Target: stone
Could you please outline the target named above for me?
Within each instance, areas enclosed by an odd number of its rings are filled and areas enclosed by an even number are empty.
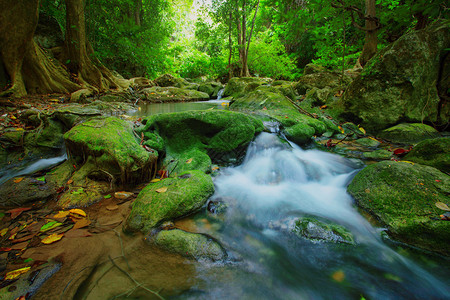
[[[88,97],[90,97],[94,95],[94,91],[90,89],[81,89],[72,93],[70,97],[70,102],[80,103],[84,103]]]
[[[41,177],[42,180],[32,177],[25,177],[19,182],[14,182],[18,178],[13,178],[9,180],[0,186],[0,206],[21,206],[33,202],[47,200],[56,195],[57,186]]]
[[[405,160],[406,160],[434,167],[440,170],[449,174],[450,172],[450,138],[446,137],[447,138],[442,138],[428,139],[423,141],[419,143],[405,156]]]
[[[174,87],[183,88],[190,84],[184,79],[175,77],[169,74],[163,74],[157,78],[153,81],[157,86],[162,87]]]
[[[225,88],[223,96],[226,97],[231,96],[235,97],[240,95],[245,92],[247,93],[253,91],[258,87],[262,85],[267,85],[271,83],[272,79],[268,78],[252,77],[234,77],[230,79]]]
[[[378,150],[376,150],[368,152],[364,152],[363,155],[364,157],[368,159],[379,160],[388,160],[392,157],[393,153],[390,151],[382,149]]]
[[[221,261],[227,257],[227,254],[223,247],[214,239],[204,234],[196,233],[191,233],[178,229],[174,229],[172,230],[162,230],[151,240],[154,244],[171,253],[176,253],[188,258],[198,260]]]
[[[443,211],[436,207],[435,202],[441,202],[448,203],[450,191],[450,176],[434,168],[427,166],[405,162],[383,161],[368,166],[362,170],[354,177],[347,190],[355,199],[357,205],[379,220],[385,226],[390,237],[399,241],[418,247],[446,255],[450,255],[448,244],[450,237],[450,222],[438,220]]]
[[[358,144],[366,147],[370,147],[374,148],[378,147],[381,143],[379,141],[369,138],[361,138],[354,141]]]
[[[338,243],[343,243],[354,244],[355,242],[352,233],[342,226],[334,223],[321,221],[315,218],[307,217],[303,217],[295,222],[295,228],[292,230],[298,235],[314,241],[320,241]]]
[[[448,106],[442,106],[436,84],[439,81],[445,50],[450,47],[450,26],[444,25],[439,21],[422,30],[410,31],[390,45],[380,51],[368,62],[363,71],[349,86],[340,100],[336,105],[336,109],[341,109],[341,117],[360,124],[370,132],[377,132],[401,122],[431,122],[438,125],[448,123],[449,119]],[[447,91],[448,86],[442,88]]]
[[[210,82],[199,83],[198,91],[200,91],[206,93],[212,98],[213,98],[217,97],[218,93],[222,88],[223,90],[223,85],[219,82],[212,81]]]
[[[139,93],[140,97],[144,100],[151,102],[165,102],[188,101],[196,101],[209,100],[210,96],[206,93],[194,90],[187,89],[183,88],[173,87],[164,87],[154,86],[156,87],[146,88],[142,89]]]
[[[210,176],[198,170],[193,170],[180,174],[176,177],[170,177],[148,185],[141,191],[133,203],[131,211],[126,221],[124,231],[129,232],[139,231],[146,233],[166,221],[170,221],[183,216],[189,215],[197,211],[206,204],[207,199],[214,193],[214,185]]]
[[[428,125],[420,123],[402,123],[386,129],[382,131],[377,136],[394,143],[413,144],[417,143],[425,139],[434,138],[439,137],[439,132],[435,129]]]

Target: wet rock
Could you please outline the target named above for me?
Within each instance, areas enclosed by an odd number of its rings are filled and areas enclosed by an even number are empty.
[[[152,167],[157,159],[157,155],[155,151],[149,152],[140,145],[140,142],[133,131],[133,125],[116,117],[108,117],[106,118],[95,118],[78,125],[74,127],[64,135],[68,153],[76,160],[77,164],[78,173],[80,177],[92,175],[93,172],[101,174],[110,181],[125,183],[133,183],[145,181],[152,175]]]
[[[200,260],[220,261],[225,259],[227,256],[225,249],[214,239],[206,235],[198,233],[191,233],[177,229],[165,230],[159,232],[151,241],[156,245],[169,252],[176,253],[191,259]]]
[[[295,89],[299,95],[304,95],[310,90],[315,88],[320,90],[326,88],[335,88],[342,87],[349,84],[353,80],[349,76],[345,76],[341,82],[341,74],[327,71],[324,72],[316,72],[303,75],[299,80],[294,86],[294,90]]]
[[[339,102],[339,106],[342,110],[342,117],[347,119],[352,118],[355,123],[361,123],[368,131],[377,132],[404,120],[411,122],[432,122],[436,124],[446,124],[449,120],[448,106],[441,106],[436,84],[440,78],[441,64],[446,53],[445,49],[450,47],[450,26],[437,22],[422,30],[409,32],[378,53],[368,62],[363,71],[350,85]]]
[[[450,173],[450,138],[436,138],[434,139],[428,139],[423,141],[418,144],[406,155],[405,160],[407,160],[437,168],[443,172]]]
[[[24,177],[20,182],[14,182],[18,178],[13,178],[9,180],[0,186],[0,206],[20,206],[25,204],[43,200],[47,200],[56,194],[57,186],[51,182],[47,182],[44,178],[40,178],[41,180],[31,177]]]
[[[364,152],[363,155],[365,158],[377,160],[389,160],[392,156],[393,153],[391,151],[380,149],[381,150],[377,150],[368,152]]]
[[[154,80],[154,82],[157,86],[162,87],[174,87],[183,88],[190,84],[189,83],[189,82],[182,78],[175,77],[169,74],[163,74]]]
[[[361,138],[354,141],[358,144],[366,147],[370,147],[374,148],[378,147],[381,143],[379,141],[369,138]]]
[[[184,88],[172,87],[164,87],[154,86],[156,87],[146,88],[142,89],[139,93],[140,97],[145,100],[152,102],[162,102],[185,101],[198,101],[207,100],[211,97],[206,93],[198,91]]]
[[[425,124],[419,123],[402,123],[389,128],[384,130],[378,134],[378,136],[391,142],[395,143],[414,144],[426,139],[435,138],[439,136],[439,132],[431,126]]]
[[[384,161],[376,164],[370,165],[358,173],[348,187],[348,192],[355,198],[357,205],[378,219],[387,227],[388,233],[392,238],[408,244],[450,256],[448,244],[450,237],[450,222],[438,220],[443,211],[435,206],[436,202],[448,203],[448,196],[450,192],[450,176],[443,173],[432,167],[404,162]]]
[[[342,243],[355,244],[354,239],[352,234],[343,226],[331,223],[326,223],[314,218],[305,217],[300,219],[295,223],[295,227],[293,231],[298,235],[314,241],[321,241],[338,243]]]
[[[126,221],[125,228],[127,232],[139,231],[147,233],[153,228],[161,224],[165,221],[169,221],[184,216],[194,213],[203,206],[214,191],[214,186],[211,177],[201,171],[193,170],[172,178],[167,178],[158,182],[147,185],[139,194],[133,204],[131,212]]]
[[[223,86],[220,82],[216,82],[212,81],[213,82],[208,82],[200,83],[198,90],[199,91],[206,93],[212,98],[213,98],[217,97],[218,93],[223,87]]]
[[[94,95],[94,91],[90,89],[81,89],[72,93],[70,97],[70,102],[81,103],[86,103],[87,99],[88,98],[93,96]]]
[[[232,96],[234,97],[239,96],[243,93],[248,93],[254,90],[258,87],[262,85],[267,85],[271,83],[272,79],[268,78],[250,77],[234,77],[230,79],[225,88],[223,96],[225,97]]]
[[[205,152],[195,148],[186,151],[175,153],[177,152],[171,152],[165,157],[164,164],[167,170],[171,170],[171,174],[175,176],[189,170],[200,170],[206,173],[211,173],[211,158]]]

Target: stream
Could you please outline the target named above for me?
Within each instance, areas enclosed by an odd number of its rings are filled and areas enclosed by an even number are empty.
[[[215,179],[216,192],[211,200],[226,207],[225,213],[206,216],[208,222],[203,221],[204,226],[198,230],[210,234],[222,242],[229,252],[229,262],[224,264],[198,264],[197,269],[199,283],[187,293],[181,295],[179,299],[444,299],[450,297],[448,274],[448,261],[444,260],[420,257],[394,246],[390,247],[380,238],[381,229],[374,228],[354,207],[353,200],[346,192],[346,186],[357,171],[355,163],[340,156],[316,150],[303,150],[295,144],[284,142],[275,134],[261,133],[249,147],[243,165],[223,169]],[[342,225],[354,235],[355,245],[311,240],[298,236],[292,232],[295,220],[303,216],[313,216]]]

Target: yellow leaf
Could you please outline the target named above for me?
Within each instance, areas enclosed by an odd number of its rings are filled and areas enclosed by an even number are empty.
[[[19,127],[14,130],[18,131],[24,131],[24,129]]]
[[[213,171],[219,170],[219,168],[220,167],[216,166],[212,168],[212,172]]]
[[[13,234],[7,239],[11,240],[14,240],[17,234],[17,232]]]
[[[8,228],[5,228],[0,231],[0,235],[1,237],[5,236],[8,231]]]
[[[339,270],[335,272],[332,275],[332,279],[336,281],[337,282],[343,282],[345,279],[345,273],[341,270]]]
[[[371,139],[375,141],[380,142],[378,140],[374,138],[369,136],[369,139]]]
[[[19,269],[8,272],[5,277],[5,280],[12,280],[16,278],[22,274],[23,274],[29,271],[31,267],[29,266],[30,267],[26,267]]]
[[[362,132],[364,133],[362,134],[366,134],[366,132],[364,128],[362,127],[358,127],[358,129]]]
[[[59,211],[58,213],[53,216],[53,218],[58,218],[56,219],[64,218],[68,216],[70,212],[68,211]]]
[[[59,234],[55,233],[55,234],[50,235],[40,241],[45,244],[50,244],[55,242],[61,240],[64,235],[63,233]]]
[[[73,214],[77,214],[81,216],[86,217],[86,213],[83,210],[79,209],[72,209],[68,211]]]
[[[398,162],[402,162],[407,163],[414,165],[414,162],[403,160]]]
[[[25,178],[23,177],[19,177],[14,179],[14,183],[19,183]]]
[[[340,126],[337,127],[340,129],[341,133],[345,134],[343,133],[345,133],[344,129]]]
[[[13,120],[16,120],[17,118],[15,116],[11,115],[9,118]]]
[[[162,180],[158,178],[154,178],[156,179],[153,179],[149,182],[154,183],[161,181]]]
[[[450,209],[447,204],[446,204],[442,202],[437,202],[435,203],[436,207],[437,207],[442,210],[449,211],[450,211]]]
[[[185,161],[187,162],[185,163],[190,164],[191,163],[193,159],[191,158]]]
[[[156,190],[156,192],[161,193],[165,193],[167,191],[168,187],[163,187],[161,188]]]

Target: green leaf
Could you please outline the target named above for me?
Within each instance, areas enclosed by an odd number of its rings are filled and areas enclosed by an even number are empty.
[[[43,177],[36,178],[36,180],[44,182],[46,181],[45,176],[41,176]]]
[[[112,197],[109,193],[108,195],[106,195],[105,194],[104,199],[108,199]]]
[[[41,227],[40,232],[45,232],[52,229],[62,225],[62,223],[56,221],[52,221],[46,224]]]

